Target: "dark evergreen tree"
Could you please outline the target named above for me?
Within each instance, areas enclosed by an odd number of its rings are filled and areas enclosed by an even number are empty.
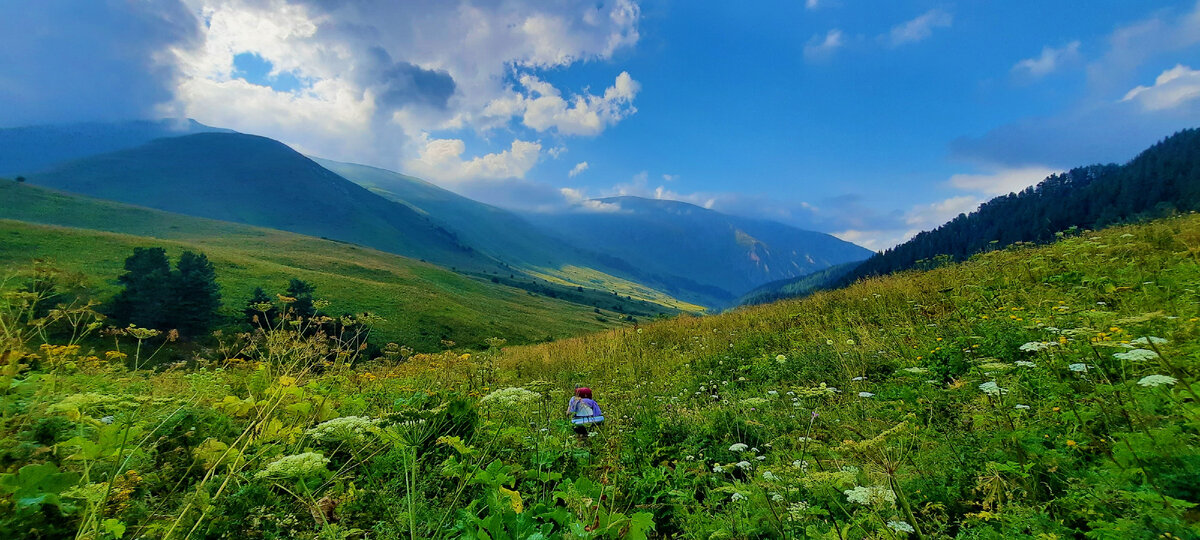
[[[256,287],[243,312],[245,317],[245,321],[255,328],[263,328],[271,326],[278,317],[278,310],[274,305],[273,299],[264,291],[262,287]],[[260,308],[265,304],[271,306],[264,310]]]
[[[195,337],[208,332],[219,317],[220,301],[220,294],[213,265],[204,254],[198,254],[184,250],[176,266],[177,271],[173,276],[174,285],[172,302],[168,307],[168,324],[179,330],[180,334],[186,337]]]
[[[315,286],[306,282],[296,278],[292,278],[289,283],[286,293],[287,296],[296,299],[291,305],[291,309],[295,315],[305,318],[309,318],[316,315],[316,310],[314,306],[313,294],[315,290]]]
[[[133,254],[125,260],[124,267],[126,272],[117,278],[118,283],[124,287],[111,301],[106,313],[121,325],[132,324],[146,328],[162,328],[167,325],[168,305],[172,299],[172,288],[173,282],[169,263],[164,249],[160,247],[153,248],[135,248]]]

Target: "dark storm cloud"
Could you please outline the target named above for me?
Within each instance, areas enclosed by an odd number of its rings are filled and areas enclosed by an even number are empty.
[[[376,105],[383,109],[398,109],[411,104],[433,107],[445,110],[451,97],[455,93],[456,85],[449,73],[443,70],[428,70],[404,61],[393,61],[387,51],[380,47],[374,45],[368,51],[372,66],[367,75],[369,79],[366,84],[377,91]]]
[[[157,117],[156,105],[172,100],[177,73],[170,51],[171,46],[188,46],[199,38],[199,23],[196,17],[177,0],[130,1],[122,0],[42,0],[8,3],[0,14],[0,127],[66,121],[105,120]]]

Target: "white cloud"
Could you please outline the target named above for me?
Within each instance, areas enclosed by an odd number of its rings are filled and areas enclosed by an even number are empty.
[[[560,192],[571,210],[586,212],[619,212],[623,210],[619,204],[601,201],[589,198],[584,190],[580,189],[566,188],[561,188]],[[553,208],[548,208],[547,211],[553,211]]]
[[[488,154],[468,160],[461,159],[465,149],[465,143],[459,139],[433,139],[425,136],[424,145],[418,157],[407,162],[407,168],[415,174],[432,180],[444,182],[454,182],[499,179],[522,178],[540,159],[541,143],[516,140],[512,142],[510,148],[501,152]]]
[[[567,147],[562,145],[553,147],[547,150],[547,154],[551,156],[552,158],[557,159],[568,151]]]
[[[633,111],[632,100],[638,85],[626,73],[604,94],[563,97],[557,91],[525,97],[536,105],[511,109],[508,117],[496,118],[501,109],[484,110],[513,91],[504,84],[510,75],[611,58],[614,53],[637,43],[640,9],[634,0],[622,0],[588,5],[517,0],[493,3],[465,3],[430,0],[372,3],[302,0],[183,0],[203,21],[200,39],[169,50],[173,62],[181,68],[174,101],[163,112],[233,129],[273,137],[318,155],[394,168],[421,157],[428,144],[423,135],[456,128],[483,131],[514,118],[567,135],[595,135]],[[243,81],[233,67],[235,56],[252,52],[271,64],[271,75],[289,74],[301,82],[301,89],[280,90]]]
[[[1186,50],[1200,43],[1200,2],[1195,2],[1190,11],[1182,12],[1171,9],[1159,10],[1151,17],[1119,27],[1107,37],[1108,48],[1104,55],[1090,63],[1088,67],[1089,82],[1093,89],[1103,93],[1113,92],[1128,87],[1129,82],[1147,62],[1168,53]]]
[[[1172,68],[1164,71],[1156,79],[1154,85],[1149,87],[1140,85],[1131,90],[1123,97],[1122,101],[1136,101],[1146,110],[1155,111],[1175,108],[1184,103],[1200,97],[1200,70],[1194,70],[1187,66],[1179,64]]]
[[[893,27],[886,38],[893,47],[905,44],[918,42],[928,38],[932,35],[934,28],[950,27],[953,22],[953,15],[943,10],[935,8],[911,20]]]
[[[680,175],[674,174],[663,174],[662,179],[667,182],[671,182],[675,181],[679,179]]]
[[[975,195],[962,195],[936,202],[915,207],[905,214],[905,223],[916,230],[927,230],[939,226],[963,213],[968,213],[976,209],[983,200]]]
[[[519,81],[525,92],[510,89],[508,94],[489,103],[483,110],[483,116],[496,119],[501,123],[512,117],[521,117],[524,125],[540,132],[554,130],[561,134],[594,136],[600,134],[607,127],[636,112],[632,103],[641,86],[626,72],[622,72],[616,78],[613,85],[606,89],[602,95],[585,93],[564,98],[558,89],[534,76],[527,74],[520,76]]]
[[[948,181],[949,185],[958,189],[993,196],[1003,195],[1020,191],[1030,186],[1035,185],[1051,175],[1062,172],[1061,170],[1040,166],[1028,166],[1000,170],[989,174],[954,174]]]
[[[569,178],[573,178],[587,170],[589,167],[589,163],[586,161],[577,163],[569,172],[568,175]]]
[[[1080,56],[1079,51],[1081,43],[1075,40],[1060,48],[1055,48],[1048,46],[1044,46],[1039,57],[1024,59],[1016,63],[1011,70],[1015,74],[1020,74],[1036,78],[1052,73],[1067,63],[1077,60]]]
[[[819,0],[806,0],[805,5],[806,9],[810,10],[814,10],[818,8],[820,3]]]
[[[919,232],[915,230],[905,230],[901,231],[886,229],[872,230],[848,229],[831,233],[829,233],[842,240],[853,243],[873,251],[880,251],[904,242]]]
[[[844,45],[844,38],[841,30],[836,28],[830,30],[823,36],[819,34],[813,36],[805,45],[803,49],[804,58],[811,60],[818,60],[827,58]]]

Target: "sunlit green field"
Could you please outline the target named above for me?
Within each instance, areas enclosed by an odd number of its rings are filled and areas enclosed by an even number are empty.
[[[415,355],[394,351],[376,359],[356,357],[354,340],[305,337],[289,326],[231,339],[199,360],[203,370],[129,371],[127,355],[138,355],[136,336],[114,336],[119,351],[71,349],[61,336],[44,348],[35,328],[19,323],[19,298],[8,296],[3,438],[3,530],[98,537],[521,538],[1193,538],[1199,536],[1200,398],[1195,392],[1200,364],[1200,216],[1190,216],[1084,234],[1044,247],[1020,246],[976,257],[965,264],[870,280],[839,291],[707,317],[687,317],[541,344]],[[588,437],[577,438],[562,416],[576,384],[591,386],[607,420]]]

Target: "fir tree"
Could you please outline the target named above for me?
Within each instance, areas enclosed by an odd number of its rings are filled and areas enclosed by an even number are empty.
[[[172,298],[172,277],[169,263],[164,249],[160,247],[152,248],[135,248],[133,254],[125,260],[124,267],[126,272],[117,278],[118,283],[124,287],[111,301],[107,314],[120,324],[132,324],[146,328],[161,328],[166,325],[168,314],[168,305]]]
[[[193,337],[207,332],[219,318],[220,294],[213,265],[204,254],[198,254],[184,250],[176,266],[177,272],[172,276],[174,284],[172,301],[168,311],[168,322],[184,336]]]
[[[313,294],[315,290],[315,286],[306,282],[296,278],[292,278],[289,283],[286,293],[287,296],[296,299],[291,308],[297,317],[310,318],[316,315],[316,310],[314,306]]]
[[[243,312],[246,322],[254,328],[265,328],[271,326],[278,316],[278,310],[274,305],[273,299],[266,293],[262,287],[256,287]],[[267,309],[263,310],[264,304],[269,305]]]

